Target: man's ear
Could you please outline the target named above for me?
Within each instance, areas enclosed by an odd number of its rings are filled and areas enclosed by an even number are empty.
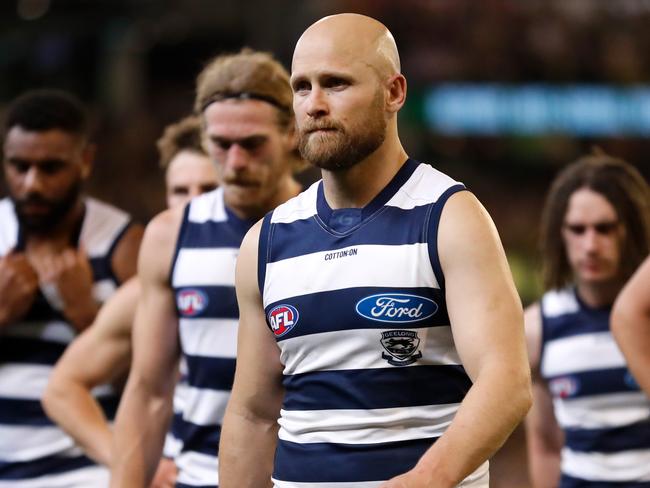
[[[405,78],[402,74],[398,73],[393,75],[388,79],[386,87],[387,87],[386,108],[388,112],[395,113],[399,111],[405,103],[407,91],[407,83]]]
[[[96,144],[92,143],[87,143],[82,151],[82,160],[81,173],[83,180],[88,179],[92,171],[95,159],[97,149]]]
[[[286,148],[288,152],[292,152],[297,149],[298,145],[298,140],[297,129],[295,123],[289,123],[284,135],[285,138]]]

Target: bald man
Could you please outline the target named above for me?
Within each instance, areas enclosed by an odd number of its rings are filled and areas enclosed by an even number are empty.
[[[236,281],[240,315],[237,370],[220,442],[220,487],[307,487],[367,488],[488,486],[488,460],[528,411],[531,396],[521,308],[497,232],[485,209],[463,185],[432,168],[409,158],[399,140],[396,115],[405,102],[406,88],[394,39],[385,26],[366,16],[347,14],[324,18],[307,29],[295,47],[291,79],[301,155],[322,170],[322,180],[269,214],[246,234],[238,261]]]

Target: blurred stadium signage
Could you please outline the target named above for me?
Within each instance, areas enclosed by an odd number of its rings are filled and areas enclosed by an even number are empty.
[[[473,135],[536,134],[559,133],[581,136],[650,136],[650,86],[617,87],[610,85],[552,85],[540,84],[518,85],[484,84],[442,84],[434,87],[425,96],[424,113],[427,125],[435,132],[450,135]]]

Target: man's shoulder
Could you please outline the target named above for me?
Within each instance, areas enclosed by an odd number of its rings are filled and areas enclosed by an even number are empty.
[[[167,242],[171,240],[175,242],[178,238],[185,220],[186,221],[196,224],[204,223],[210,221],[218,221],[227,219],[223,198],[223,192],[220,188],[213,191],[199,195],[191,200],[185,205],[181,205],[166,209],[157,214],[147,225],[145,239]]]
[[[280,205],[272,212],[271,223],[288,223],[309,218],[317,213],[317,194],[321,179],[311,185],[304,191]]]
[[[202,194],[194,198],[188,203],[187,215],[188,220],[193,223],[204,223],[209,221],[216,222],[222,222],[227,220],[228,216],[224,199],[223,188],[218,188],[212,191]]]
[[[5,198],[0,199],[0,256],[7,254],[17,243],[18,233],[18,222],[15,213],[13,203],[9,198],[5,197]]]
[[[86,210],[90,217],[96,217],[94,216],[102,217],[126,219],[130,219],[130,216],[128,212],[114,205],[90,196],[84,198]]]
[[[149,239],[154,238],[158,240],[176,239],[188,207],[182,205],[164,210],[151,219],[151,221],[147,224],[145,232],[145,239]]]
[[[15,222],[15,211],[13,203],[10,198],[6,197],[0,199],[0,215],[3,219],[0,219],[0,225],[4,227],[7,223],[6,217],[11,217]]]
[[[578,312],[580,309],[580,304],[573,288],[571,287],[565,287],[567,288],[550,290],[545,292],[540,301],[540,308],[545,318],[552,318]]]
[[[412,174],[395,194],[386,204],[407,209],[422,205],[432,204],[454,192],[465,189],[464,184],[456,180],[426,163],[418,163]]]
[[[98,256],[107,254],[124,233],[124,232],[131,222],[131,217],[127,212],[107,203],[91,197],[84,198],[84,201],[86,210],[80,236],[80,240],[89,256]]]

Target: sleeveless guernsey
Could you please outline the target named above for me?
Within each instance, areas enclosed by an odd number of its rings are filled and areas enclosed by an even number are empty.
[[[542,346],[540,368],[541,374],[547,383],[553,399],[556,418],[565,435],[565,444],[561,454],[561,488],[586,487],[650,487],[650,401],[640,390],[627,368],[625,360],[610,332],[609,325],[611,307],[593,309],[581,302],[573,287],[562,290],[547,292],[541,300],[542,322]]]
[[[383,191],[363,209],[332,210],[325,200],[321,181],[266,216],[260,234],[258,278],[268,324],[280,348],[285,396],[281,411],[279,436],[272,480],[278,488],[375,488],[385,480],[410,470],[450,424],[471,383],[456,352],[445,302],[444,281],[436,245],[440,215],[447,198],[465,187],[429,166],[409,159]],[[488,487],[487,462],[468,478],[461,486]]]
[[[252,224],[235,216],[224,204],[223,189],[219,188],[192,200],[186,209],[178,239],[171,280],[176,299],[181,347],[187,367],[187,385],[185,389],[182,421],[175,424],[177,434],[183,445],[176,460],[179,471],[177,487],[216,487],[218,483],[218,446],[223,416],[234,378],[238,319],[238,310],[235,292],[235,263],[243,237]]]
[[[76,336],[75,330],[63,317],[60,299],[55,290],[42,287],[31,309],[24,318],[0,331],[0,487],[37,488],[101,487],[108,485],[108,471],[85,456],[70,437],[49,420],[41,406],[40,401],[53,367],[68,345]],[[125,212],[88,197],[85,201],[85,214],[75,241],[84,248],[89,258],[93,273],[93,295],[98,302],[104,302],[118,285],[111,266],[112,252],[129,225],[131,219]],[[22,233],[11,201],[3,198],[0,202],[0,255],[24,248]],[[119,399],[108,386],[96,388],[95,392],[108,418],[112,421]]]

